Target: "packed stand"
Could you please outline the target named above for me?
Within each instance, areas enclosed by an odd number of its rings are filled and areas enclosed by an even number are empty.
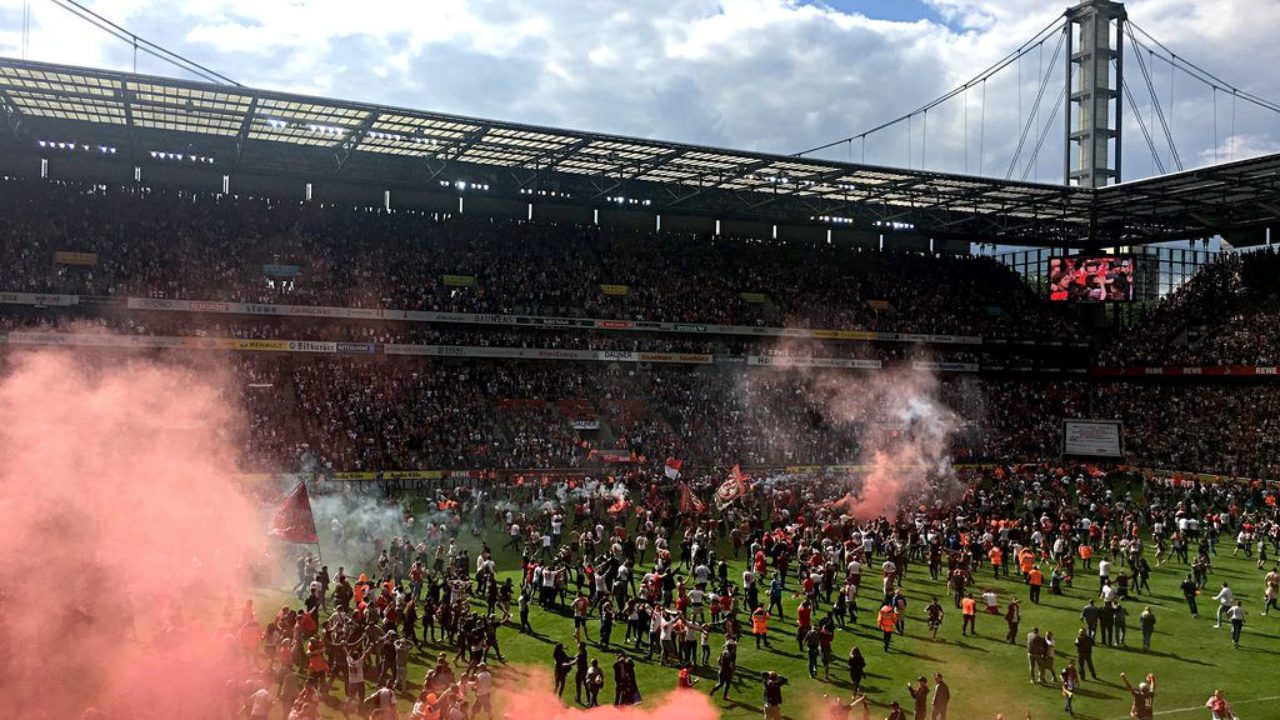
[[[1246,253],[1222,253],[1214,263],[1202,267],[1193,278],[1169,296],[1134,328],[1116,339],[1101,351],[1100,364],[1111,366],[1136,365],[1274,365],[1280,362],[1280,254],[1273,247]]]
[[[310,203],[273,202],[230,196],[159,192],[146,189],[7,181],[0,203],[0,250],[8,261],[4,289],[11,291],[510,314],[518,312],[678,322],[777,325],[950,334],[1054,333],[1065,329],[1055,310],[1034,301],[1033,293],[1008,270],[987,258],[948,258],[758,240],[407,212],[362,211]],[[81,266],[50,263],[59,250],[96,254],[93,264]],[[609,294],[602,285],[626,285],[625,295]],[[269,277],[263,266],[277,267]]]

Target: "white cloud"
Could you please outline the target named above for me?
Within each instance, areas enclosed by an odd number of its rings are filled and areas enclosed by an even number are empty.
[[[344,0],[96,0],[91,7],[132,30],[248,85],[533,123],[788,153],[853,134],[906,111],[959,84],[1046,25],[1057,10],[1041,0],[926,0],[947,23],[885,21],[792,0],[630,0],[564,0],[536,3],[448,0],[378,0],[359,4]],[[867,142],[866,161],[889,165],[926,163],[931,169],[965,170],[1003,175],[1028,116],[1042,67],[1049,62],[1055,39],[987,84],[985,106],[981,87],[913,122],[910,139],[904,126],[878,134]],[[1250,0],[1130,0],[1130,17],[1181,53],[1255,94],[1280,98],[1280,47],[1268,35],[1280,22],[1280,4]],[[131,69],[133,50],[48,3],[35,3],[28,54],[33,59]],[[1169,109],[1175,138],[1186,161],[1203,162],[1232,130],[1219,105],[1219,134],[1213,138],[1210,92],[1176,78]],[[1048,140],[1029,176],[1056,182],[1061,171],[1061,117],[1049,119],[1056,96],[1047,98],[1027,143],[1029,151],[1045,126]],[[1280,143],[1275,115],[1239,104],[1236,121],[1237,148],[1271,148]],[[0,54],[16,56],[22,53],[21,0],[0,0]],[[1126,175],[1149,171],[1149,153],[1131,116],[1126,126]],[[1168,67],[1153,63],[1154,81],[1164,103],[1170,100]],[[832,149],[825,157],[859,160],[863,155],[861,142]],[[1129,82],[1145,114],[1147,91],[1136,68],[1129,67]],[[171,74],[171,69],[143,56],[139,70]],[[1049,92],[1061,90],[1057,74]]]
[[[1240,160],[1280,152],[1280,143],[1273,137],[1251,134],[1246,135],[1233,135],[1226,137],[1220,145],[1202,150],[1198,155],[1198,164],[1203,165]]]

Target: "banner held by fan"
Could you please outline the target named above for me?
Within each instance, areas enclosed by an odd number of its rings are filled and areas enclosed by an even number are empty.
[[[707,508],[705,502],[693,494],[687,483],[681,481],[679,491],[680,489],[679,512],[686,514],[701,514],[705,512]]]
[[[734,465],[730,476],[716,489],[715,498],[717,509],[722,511],[740,498],[746,495],[748,490],[746,482],[746,476],[742,473],[740,465]]]
[[[316,527],[307,489],[304,482],[299,482],[296,487],[283,501],[273,518],[269,532],[270,536],[289,542],[303,544],[319,544]]]

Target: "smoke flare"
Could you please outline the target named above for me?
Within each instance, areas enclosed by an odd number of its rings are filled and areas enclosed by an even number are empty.
[[[235,481],[239,412],[223,390],[232,386],[229,373],[213,368],[107,356],[75,356],[55,349],[8,356],[0,387],[0,504],[7,512],[0,529],[0,631],[13,651],[0,658],[0,705],[12,716],[67,719],[94,705],[112,717],[206,717],[227,707],[230,661],[244,652],[231,635],[242,613],[248,568],[263,556],[263,527],[254,507],[239,491]]]

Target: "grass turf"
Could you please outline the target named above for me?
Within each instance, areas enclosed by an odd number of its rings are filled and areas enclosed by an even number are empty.
[[[791,681],[784,689],[784,716],[795,719],[811,717],[825,694],[851,697],[845,656],[856,643],[868,662],[862,688],[872,703],[872,717],[884,718],[889,702],[896,700],[910,713],[911,701],[905,686],[919,676],[942,671],[953,693],[949,716],[953,720],[988,720],[1003,711],[1010,719],[1066,717],[1058,686],[1030,683],[1024,636],[1034,627],[1054,633],[1057,644],[1055,667],[1060,670],[1074,655],[1074,638],[1081,625],[1078,614],[1088,599],[1096,597],[1097,575],[1083,574],[1058,597],[1044,590],[1039,605],[1031,603],[1020,575],[994,580],[987,565],[977,575],[976,597],[987,586],[998,591],[1002,610],[1012,595],[1020,598],[1022,617],[1017,644],[1005,644],[1006,625],[1002,617],[980,614],[977,619],[978,636],[961,637],[959,610],[954,608],[943,580],[931,581],[925,565],[911,564],[905,584],[908,605],[905,636],[894,636],[890,653],[883,653],[881,635],[874,626],[878,578],[872,576],[860,592],[858,623],[836,632],[830,681],[809,679],[806,657],[795,641],[794,609],[799,601],[788,595],[783,599],[788,619],[769,623],[774,648],[757,650],[749,634],[740,640],[737,675],[728,703],[715,696],[714,703],[728,719],[762,718],[761,671],[775,670]],[[1075,716],[1087,720],[1127,718],[1130,700],[1119,676],[1124,671],[1135,685],[1149,671],[1157,676],[1156,710],[1162,718],[1208,718],[1203,702],[1217,688],[1222,688],[1244,718],[1280,717],[1280,614],[1261,616],[1262,575],[1251,560],[1231,558],[1228,551],[1214,558],[1215,566],[1200,602],[1200,619],[1193,619],[1177,587],[1190,568],[1173,562],[1153,570],[1150,595],[1135,596],[1126,602],[1129,611],[1127,647],[1095,647],[1094,660],[1100,680],[1083,683],[1074,700]],[[499,640],[509,666],[490,658],[497,682],[523,680],[522,666],[549,671],[554,644],[562,641],[573,654],[572,618],[534,606],[529,616],[536,635],[518,634],[515,619],[500,631]],[[1214,630],[1214,592],[1226,580],[1249,611],[1240,649],[1232,647],[1228,626]],[[637,680],[647,705],[676,686],[676,670],[628,651],[636,661]],[[625,622],[616,624],[608,653],[591,642],[588,653],[607,671],[601,702],[613,699],[611,662],[625,633]],[[930,640],[923,614],[931,596],[936,595],[947,613],[937,641]],[[430,644],[410,662],[411,692],[438,652],[452,649]],[[1148,604],[1157,616],[1151,653],[1142,652],[1138,616]],[[712,667],[699,667],[697,691],[708,692],[715,681],[714,663],[722,644],[721,634],[712,636]],[[278,589],[260,591],[258,605],[265,616],[291,598]],[[322,717],[339,718],[341,683],[336,683]],[[519,557],[508,551],[497,552],[498,568],[519,567]],[[459,542],[476,552],[480,542],[464,531]],[[741,578],[742,559],[730,562],[730,578]],[[502,538],[495,531],[487,536],[492,548],[500,547]],[[407,694],[400,702],[404,718],[413,702]],[[512,577],[519,586],[518,571],[499,572],[499,578]],[[598,641],[598,623],[594,617],[588,630]],[[573,706],[572,677],[564,699]]]

